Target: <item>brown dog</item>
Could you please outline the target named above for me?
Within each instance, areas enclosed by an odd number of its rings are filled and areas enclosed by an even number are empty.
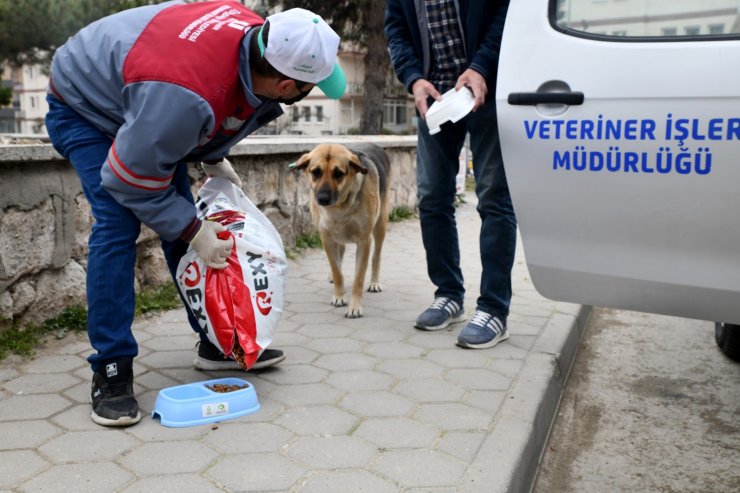
[[[371,276],[368,292],[381,292],[379,277],[381,251],[388,224],[390,201],[389,193],[390,161],[386,151],[372,144],[361,144],[348,147],[337,144],[321,144],[295,162],[295,168],[303,170],[309,178],[312,196],[310,210],[314,224],[318,230],[330,265],[334,291],[331,304],[338,307],[346,305],[344,281],[341,268],[346,244],[354,242],[357,246],[355,272],[351,295],[345,317],[352,318],[361,317],[363,313],[361,304],[365,277],[371,246],[374,241]]]

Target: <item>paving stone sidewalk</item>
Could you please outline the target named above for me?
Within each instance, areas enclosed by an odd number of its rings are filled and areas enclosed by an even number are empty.
[[[89,399],[91,373],[85,359],[90,350],[83,336],[29,362],[12,357],[0,363],[0,491],[37,492],[273,492],[309,493],[468,492],[527,491],[588,312],[586,307],[549,301],[537,294],[530,282],[520,240],[513,275],[514,298],[509,321],[511,339],[489,350],[464,350],[454,345],[462,323],[440,332],[424,332],[413,329],[414,318],[433,300],[433,289],[427,278],[418,220],[409,220],[391,224],[384,249],[381,277],[383,293],[365,293],[363,318],[351,320],[343,318],[344,309],[329,306],[328,265],[321,250],[313,250],[289,265],[287,303],[273,346],[285,350],[288,359],[277,367],[258,372],[201,372],[192,368],[196,338],[187,325],[182,308],[136,322],[135,331],[141,354],[135,361],[135,391],[144,416],[140,424],[124,429],[106,429],[91,422]],[[259,413],[213,425],[167,429],[149,415],[160,388],[224,376],[240,376],[254,384],[262,406]],[[468,293],[465,302],[468,315],[473,315],[479,282],[478,229],[480,224],[471,194],[458,210],[463,265]],[[354,256],[350,246],[344,270],[351,284]]]

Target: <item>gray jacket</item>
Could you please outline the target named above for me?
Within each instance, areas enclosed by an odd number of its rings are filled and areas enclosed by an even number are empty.
[[[170,183],[177,163],[184,161],[217,160],[227,155],[232,145],[283,113],[278,102],[263,101],[252,92],[249,65],[249,40],[263,19],[235,1],[185,3],[177,1],[132,9],[101,19],[84,28],[57,50],[52,63],[51,91],[112,139],[107,161],[101,164],[102,186],[120,203],[134,212],[138,218],[168,240],[176,239],[192,227],[196,210],[185,198],[177,194]]]

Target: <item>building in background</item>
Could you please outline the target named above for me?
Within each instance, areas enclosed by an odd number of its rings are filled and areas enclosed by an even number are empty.
[[[558,24],[563,27],[595,34],[632,37],[639,36],[655,37],[662,36],[721,35],[740,33],[740,10],[737,0],[706,0],[698,1],[684,0],[672,1],[618,0],[559,0],[557,8]]]
[[[357,133],[362,115],[364,87],[364,54],[359,51],[339,51],[339,63],[347,78],[347,88],[343,97],[338,100],[329,99],[317,88],[301,101],[289,106],[283,106],[285,113],[266,129],[266,133],[304,135],[332,135]],[[389,70],[383,104],[383,128],[386,133],[409,134],[415,132],[414,107],[413,99],[405,90]]]
[[[48,78],[41,65],[23,65],[19,67],[14,67],[9,64],[3,64],[2,77],[2,86],[12,88],[12,100],[10,104],[0,110],[0,132],[7,133],[32,134],[46,134],[44,119],[45,115],[48,110],[48,105],[45,98]]]

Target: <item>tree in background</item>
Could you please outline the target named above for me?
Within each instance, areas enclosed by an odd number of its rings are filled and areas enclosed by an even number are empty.
[[[25,63],[39,63],[48,65],[57,47],[61,46],[70,36],[89,23],[110,14],[143,5],[160,3],[164,0],[0,0],[0,61],[5,60],[12,65],[19,66]],[[281,5],[285,9],[300,7],[310,10],[322,16],[338,33],[343,41],[365,50],[364,66],[365,74],[363,93],[363,108],[359,131],[362,134],[381,134],[383,119],[383,101],[390,65],[383,25],[385,2],[369,0],[268,0],[271,6]]]
[[[143,5],[159,3],[163,0],[0,0],[0,61],[5,60],[16,67],[26,63],[40,63],[48,65],[55,50],[60,46],[72,35],[87,24],[112,13]]]
[[[12,89],[9,87],[0,87],[0,107],[2,107],[10,105],[12,101]]]
[[[268,0],[271,6],[282,5],[283,9],[299,7],[312,11],[324,18],[339,34],[343,42],[349,42],[365,50],[364,66],[365,72],[363,95],[363,108],[359,131],[360,134],[381,134],[383,119],[383,101],[386,84],[386,77],[390,68],[390,60],[387,50],[387,45],[383,27],[385,3],[375,0],[338,0],[334,1],[318,0]]]

